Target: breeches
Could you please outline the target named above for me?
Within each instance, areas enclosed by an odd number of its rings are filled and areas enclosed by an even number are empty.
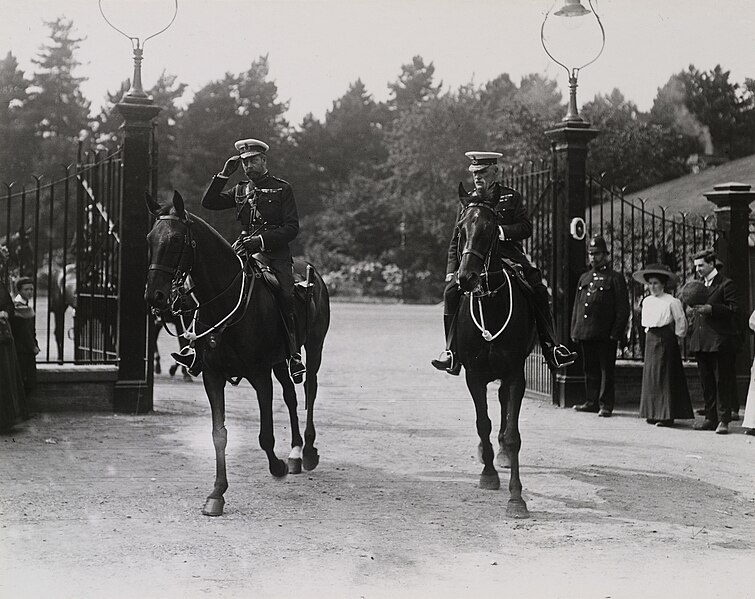
[[[276,291],[276,298],[279,303],[281,311],[284,315],[291,313],[293,309],[294,279],[293,272],[293,262],[289,259],[270,259],[270,266],[277,276],[280,286],[279,290]]]

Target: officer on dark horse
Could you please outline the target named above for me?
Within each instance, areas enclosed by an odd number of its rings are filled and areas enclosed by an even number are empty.
[[[572,364],[578,356],[555,340],[554,323],[547,289],[543,283],[541,271],[530,263],[523,250],[522,241],[532,235],[532,225],[519,192],[498,182],[498,159],[503,155],[497,152],[474,152],[464,154],[472,161],[468,170],[472,173],[475,189],[468,194],[461,183],[459,193],[465,203],[476,202],[488,205],[496,214],[499,234],[498,255],[505,262],[513,263],[514,267],[520,270],[530,289],[539,338],[544,358],[551,369],[558,369]],[[432,365],[439,370],[446,370],[449,374],[458,375],[462,365],[458,360],[455,341],[456,323],[460,301],[463,294],[457,282],[457,272],[460,264],[459,249],[459,238],[460,230],[458,223],[464,213],[465,205],[459,207],[456,226],[449,246],[444,297],[444,324],[446,339],[446,348],[438,359],[432,361]]]
[[[221,210],[235,208],[237,220],[241,221],[242,229],[233,246],[237,254],[247,263],[256,254],[277,276],[279,284],[275,291],[287,340],[289,359],[289,374],[296,384],[302,383],[306,369],[298,349],[294,316],[294,286],[293,263],[289,244],[297,235],[299,228],[298,214],[293,192],[289,183],[270,174],[267,167],[268,144],[255,139],[243,139],[234,143],[239,154],[231,157],[227,160],[221,172],[214,176],[201,201],[203,207],[212,210]],[[179,363],[187,367],[190,374],[197,376],[202,368],[201,355],[197,355],[194,349],[186,347],[186,351],[171,356]],[[240,163],[249,180],[242,180],[231,190],[223,191],[228,179],[238,168]]]

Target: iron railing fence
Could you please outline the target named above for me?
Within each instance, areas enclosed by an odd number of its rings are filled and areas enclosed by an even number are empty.
[[[503,170],[502,183],[517,190],[522,194],[523,201],[533,225],[532,236],[523,242],[523,246],[532,263],[540,269],[547,286],[550,291],[553,272],[553,203],[552,199],[553,183],[551,160],[548,158],[510,167]],[[540,347],[536,346],[535,350],[529,355],[525,368],[528,391],[534,392],[550,397],[553,389],[553,376],[544,361]]]
[[[114,362],[117,330],[114,312],[93,307],[90,300],[100,296],[117,302],[118,218],[120,210],[122,156],[120,151],[85,154],[80,149],[75,164],[60,167],[49,182],[35,175],[31,185],[5,184],[5,193],[0,195],[0,244],[7,244],[14,258],[11,263],[11,284],[20,276],[31,277],[35,285],[33,305],[37,314],[37,336],[41,351],[36,360],[43,363],[93,363]]]
[[[633,280],[632,273],[652,263],[663,263],[680,277],[681,285],[694,276],[693,259],[695,254],[704,249],[716,247],[721,233],[716,224],[714,215],[698,215],[681,212],[671,213],[664,207],[646,207],[646,201],[641,199],[635,203],[626,199],[620,191],[605,186],[596,177],[588,176],[586,187],[586,226],[588,236],[599,234],[605,238],[611,254],[613,268],[625,275],[632,309],[626,343],[621,356],[631,360],[642,360],[644,345],[644,334],[640,322],[640,306],[642,298],[648,295],[645,286]]]

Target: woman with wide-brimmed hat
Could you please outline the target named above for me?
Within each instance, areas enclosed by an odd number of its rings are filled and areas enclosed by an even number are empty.
[[[687,322],[681,301],[665,291],[678,283],[678,276],[662,264],[653,264],[633,273],[633,279],[647,286],[650,294],[642,300],[642,324],[646,332],[640,414],[648,423],[660,426],[672,426],[676,419],[690,419],[694,418],[679,345],[687,333]]]

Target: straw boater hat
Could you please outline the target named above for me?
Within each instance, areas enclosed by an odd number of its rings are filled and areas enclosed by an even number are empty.
[[[666,265],[660,264],[652,264],[633,273],[634,280],[643,284],[648,284],[648,277],[652,275],[660,275],[667,278],[667,285],[675,286],[679,282],[679,277],[669,269]]]

